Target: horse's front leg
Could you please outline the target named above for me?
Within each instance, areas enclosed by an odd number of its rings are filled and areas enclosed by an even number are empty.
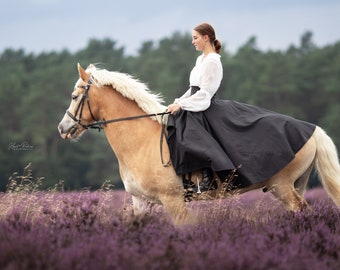
[[[193,211],[189,211],[184,201],[184,195],[180,192],[173,194],[164,194],[160,196],[159,197],[163,205],[167,211],[171,216],[173,222],[175,226],[179,226],[192,224],[196,224],[197,222],[197,216],[195,212]]]
[[[143,215],[150,211],[150,210],[155,203],[142,197],[138,196],[133,196],[132,194],[133,211],[134,215]]]
[[[166,211],[169,213],[172,220],[175,226],[179,226],[184,225],[193,224],[197,223],[197,218],[196,214],[188,209],[184,201],[183,195],[180,192],[176,194],[166,194],[159,196],[159,198]],[[156,203],[145,198],[136,196],[132,196],[133,212],[135,216],[139,216],[144,215],[150,213],[150,211],[155,204]]]

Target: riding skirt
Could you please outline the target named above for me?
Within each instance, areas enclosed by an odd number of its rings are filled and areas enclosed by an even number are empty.
[[[240,166],[237,172],[240,176],[238,186],[245,186],[266,180],[285,167],[288,163],[294,159],[295,155],[313,134],[316,126],[306,122],[262,108],[238,102],[213,98],[210,106],[206,111],[194,112],[182,110],[168,117],[167,129],[168,133],[167,137],[172,163],[177,174],[181,175],[205,168],[210,168],[215,171],[233,170]],[[200,88],[192,87],[192,94]]]

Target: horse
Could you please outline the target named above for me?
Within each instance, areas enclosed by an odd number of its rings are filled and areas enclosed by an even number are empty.
[[[164,159],[171,161],[168,145],[164,137],[164,126],[166,122],[166,110],[161,95],[153,93],[144,83],[128,74],[98,68],[91,64],[86,70],[78,63],[79,78],[75,84],[70,105],[58,126],[58,131],[63,139],[76,140],[90,128],[103,129],[108,141],[118,160],[119,172],[126,191],[132,196],[133,212],[137,214],[144,213],[146,204],[161,203],[172,218],[173,223],[177,225],[196,222],[194,215],[189,209],[184,198],[183,178],[176,174],[170,162],[165,162]],[[340,166],[336,148],[332,140],[323,129],[317,126],[313,134],[301,149],[296,153],[295,157],[289,164],[267,180],[235,190],[226,189],[220,182],[217,190],[205,192],[194,196],[194,200],[225,198],[235,193],[240,194],[253,190],[262,188],[264,192],[270,192],[281,201],[284,207],[290,211],[301,211],[308,206],[307,201],[303,198],[311,171],[315,167],[324,188],[335,204],[340,207]],[[208,198],[202,194],[209,194]]]

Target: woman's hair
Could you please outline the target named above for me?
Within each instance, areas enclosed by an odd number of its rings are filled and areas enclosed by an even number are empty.
[[[221,50],[222,45],[221,43],[216,37],[214,28],[209,24],[207,23],[201,23],[193,29],[202,35],[207,35],[209,38],[211,43],[214,47],[217,53],[219,53]]]

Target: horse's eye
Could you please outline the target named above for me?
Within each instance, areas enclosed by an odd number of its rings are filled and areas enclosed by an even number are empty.
[[[75,100],[73,101],[77,100],[78,96],[79,95],[72,95],[72,100]]]

